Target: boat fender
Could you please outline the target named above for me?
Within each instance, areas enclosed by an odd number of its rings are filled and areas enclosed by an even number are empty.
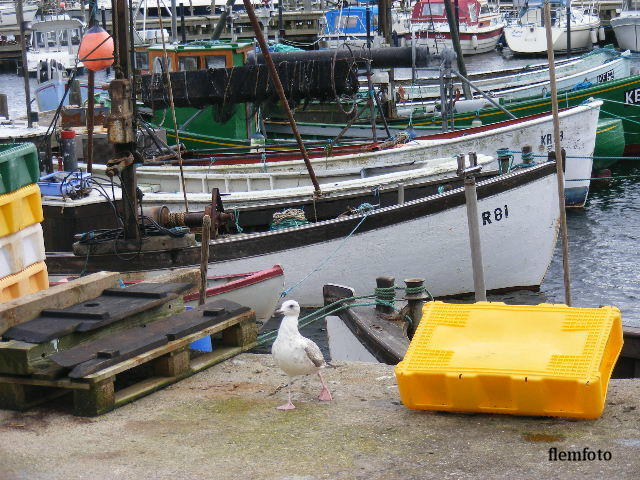
[[[605,41],[605,31],[604,27],[600,26],[598,30],[598,38],[601,42]]]
[[[477,35],[472,35],[471,39],[472,47],[475,49],[479,48],[478,47],[478,39]]]
[[[590,32],[590,38],[592,43],[597,43],[597,33],[595,29],[591,29]]]

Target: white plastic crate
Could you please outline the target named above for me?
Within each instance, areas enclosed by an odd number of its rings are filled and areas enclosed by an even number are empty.
[[[0,238],[0,278],[20,272],[30,265],[45,260],[45,251],[42,227],[38,222],[15,233]]]

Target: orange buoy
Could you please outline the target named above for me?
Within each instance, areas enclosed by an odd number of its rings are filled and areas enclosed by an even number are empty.
[[[81,41],[78,53],[79,58],[86,68],[93,71],[100,71],[112,65],[114,60],[113,56],[114,52],[114,43],[109,33],[99,26],[96,25],[87,30]]]

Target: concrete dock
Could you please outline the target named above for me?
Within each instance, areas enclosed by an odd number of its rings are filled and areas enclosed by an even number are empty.
[[[637,479],[640,474],[640,380],[611,380],[605,413],[599,420],[587,421],[493,415],[468,415],[409,411],[400,403],[392,366],[358,363],[341,364],[325,373],[335,400],[329,404],[315,399],[321,388],[316,376],[298,380],[293,384],[295,410],[283,412],[274,408],[286,401],[285,376],[273,366],[270,355],[244,354],[107,414],[96,418],[74,417],[64,401],[22,413],[0,410],[0,480],[29,479],[287,479],[294,480],[331,479],[469,479],[488,478],[530,479],[534,478]],[[550,448],[556,448],[556,455],[564,451],[610,452],[611,460],[550,461]]]

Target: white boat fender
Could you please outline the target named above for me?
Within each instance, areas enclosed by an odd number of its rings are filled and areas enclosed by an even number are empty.
[[[599,41],[605,41],[605,30],[603,26],[600,26],[598,30],[598,37]]]
[[[476,49],[478,48],[478,39],[477,35],[472,35],[471,39],[471,43],[473,48]]]
[[[597,33],[595,29],[591,29],[590,32],[590,36],[592,44],[593,43],[597,43]]]

